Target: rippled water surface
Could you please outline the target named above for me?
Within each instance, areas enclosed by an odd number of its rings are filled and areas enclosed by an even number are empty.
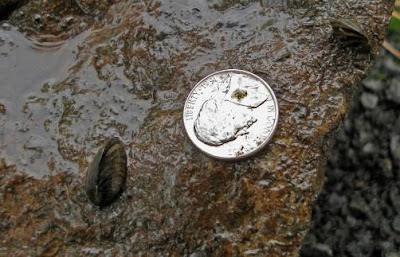
[[[0,134],[1,156],[16,164],[29,174],[40,177],[49,173],[51,168],[71,171],[77,167],[68,162],[57,162],[57,168],[50,163],[63,159],[58,150],[57,140],[58,128],[58,119],[61,113],[62,96],[57,96],[49,91],[52,86],[68,77],[68,69],[73,66],[76,59],[75,49],[82,39],[82,35],[61,45],[38,45],[15,30],[0,30],[0,75],[2,79],[0,94],[0,103],[5,109],[5,115],[0,116],[1,122]],[[48,101],[52,98],[52,104]]]
[[[82,34],[60,45],[37,45],[14,30],[8,31],[3,30],[0,34],[2,40],[1,51],[1,71],[2,83],[0,103],[5,106],[6,114],[1,116],[1,155],[12,162],[17,164],[21,169],[30,174],[39,177],[57,171],[77,172],[79,168],[79,162],[86,159],[85,145],[97,144],[100,137],[106,137],[112,135],[117,135],[127,139],[133,138],[138,132],[139,123],[144,119],[147,111],[151,106],[151,99],[139,99],[133,94],[129,94],[128,81],[119,80],[109,83],[99,80],[95,70],[87,63],[82,64],[78,63],[79,46],[90,32]],[[80,70],[75,69],[77,65],[84,65]]]
[[[256,5],[246,9],[240,8],[224,16],[204,2],[193,1],[189,3],[178,2],[159,5],[155,3],[140,6],[116,5],[102,22],[69,39],[56,36],[36,34],[26,37],[14,28],[1,31],[1,75],[3,79],[0,102],[6,110],[6,115],[1,116],[2,122],[0,131],[2,151],[0,155],[28,174],[38,177],[61,171],[76,172],[85,165],[86,159],[92,153],[102,139],[111,136],[119,136],[128,143],[133,141],[138,135],[140,127],[151,108],[156,109],[160,108],[179,109],[182,105],[177,98],[184,99],[182,90],[192,86],[189,82],[179,79],[180,74],[193,74],[190,82],[194,83],[199,74],[207,74],[222,56],[233,67],[239,66],[239,59],[254,59],[252,48],[257,47],[267,38],[273,38],[273,31],[262,28],[271,23],[277,28],[287,26],[286,16],[282,13],[265,21],[265,16]],[[267,53],[267,48],[257,52],[260,57]],[[229,54],[229,49],[236,49],[236,53]],[[256,66],[264,61],[255,59]],[[178,106],[171,108],[170,104]]]

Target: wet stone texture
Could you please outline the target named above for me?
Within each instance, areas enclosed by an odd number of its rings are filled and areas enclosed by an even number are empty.
[[[0,159],[0,255],[5,256],[251,256],[297,256],[310,222],[312,205],[322,187],[324,178],[323,169],[335,134],[347,110],[354,90],[371,66],[383,37],[390,15],[393,2],[388,0],[314,1],[308,6],[302,1],[293,1],[293,5],[280,4],[267,5],[268,1],[196,1],[192,0],[140,1],[50,1],[32,0],[13,12],[3,24],[0,33]],[[183,129],[182,112],[184,101],[194,84],[210,73],[227,68],[236,68],[255,72],[269,82],[277,97],[280,107],[280,119],[277,132],[268,147],[257,156],[246,161],[229,163],[214,160],[200,153],[190,142]],[[128,174],[126,190],[118,201],[102,211],[91,205],[84,192],[85,170],[103,141],[112,136],[120,137],[127,145],[128,159]],[[357,21],[371,47],[358,43],[347,44],[346,38],[335,38],[330,19],[349,19]]]

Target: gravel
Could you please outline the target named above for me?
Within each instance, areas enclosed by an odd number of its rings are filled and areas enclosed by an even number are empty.
[[[381,91],[383,88],[384,90],[384,83],[382,81],[378,80],[369,79],[371,80],[367,80],[363,81],[363,86],[368,89],[376,92]]]
[[[368,109],[374,109],[377,105],[379,100],[377,95],[371,93],[363,92],[361,96],[361,102],[364,107]]]
[[[394,135],[393,137],[392,135],[390,146],[391,154],[394,160],[398,161],[399,163],[400,159],[400,135]]]
[[[396,78],[392,80],[387,91],[387,98],[398,104],[400,104],[400,79],[398,78]]]
[[[354,99],[353,105],[335,144],[331,158],[328,162],[326,173],[326,185],[314,208],[311,228],[302,248],[301,257],[347,256],[354,257],[400,257],[400,105],[400,66],[399,61],[385,51],[382,51],[374,70],[364,82]],[[400,49],[400,45],[395,46]]]
[[[395,231],[400,232],[400,214],[398,215],[397,215],[393,221],[392,226]]]

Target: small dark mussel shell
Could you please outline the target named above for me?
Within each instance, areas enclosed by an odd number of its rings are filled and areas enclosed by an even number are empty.
[[[333,35],[334,37],[340,39],[343,44],[348,45],[360,45],[371,46],[370,42],[370,38],[368,36],[357,21],[348,19],[335,19],[331,21],[331,23],[333,30]]]
[[[94,158],[87,171],[86,184],[86,194],[92,203],[102,208],[111,204],[115,199],[119,197],[125,188],[127,173],[127,157],[124,144],[117,138],[113,138],[108,140],[102,148],[98,152]]]

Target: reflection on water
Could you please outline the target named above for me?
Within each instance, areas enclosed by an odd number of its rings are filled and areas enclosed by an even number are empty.
[[[0,38],[1,42],[0,49],[1,53],[0,62],[0,74],[2,81],[0,92],[0,103],[6,107],[6,114],[1,116],[0,132],[1,156],[17,164],[23,170],[37,176],[46,175],[48,168],[46,164],[59,157],[56,143],[49,132],[49,128],[45,128],[46,120],[50,121],[56,119],[47,105],[49,95],[45,93],[45,85],[53,84],[67,76],[65,72],[74,62],[74,55],[73,51],[80,39],[79,37],[55,49],[49,43],[48,47],[39,45],[29,40],[15,30],[0,30]],[[59,169],[68,169],[72,167],[64,162]]]
[[[223,16],[215,9],[210,9],[207,3],[192,1],[190,6],[183,2],[170,2],[163,5],[156,3],[135,5],[126,3],[112,7],[101,28],[96,24],[74,38],[67,39],[68,33],[31,35],[27,38],[13,28],[0,31],[1,43],[0,75],[3,80],[0,93],[0,103],[7,109],[6,114],[0,116],[2,120],[0,132],[2,149],[0,155],[18,166],[20,170],[37,177],[61,171],[78,172],[87,166],[87,157],[92,155],[103,139],[112,136],[118,136],[128,144],[135,145],[142,139],[138,138],[140,127],[151,121],[152,117],[163,111],[171,112],[180,111],[187,92],[191,86],[186,77],[193,82],[209,72],[219,59],[229,63],[226,67],[237,67],[238,58],[257,59],[257,65],[267,61],[254,57],[266,55],[270,48],[253,50],[267,38],[273,38],[273,33],[263,27],[265,15],[259,12],[259,6],[254,5],[246,9],[234,9],[228,14]],[[277,27],[288,26],[285,13],[270,20]],[[191,20],[190,24],[181,22],[178,30],[175,23],[179,20]],[[183,10],[179,14],[175,12],[176,8]],[[235,49],[231,55],[229,49]],[[149,153],[147,158],[154,158]],[[214,31],[212,36],[208,31]]]
[[[138,124],[144,117],[151,104],[151,100],[135,99],[135,95],[129,95],[123,81],[115,81],[111,84],[97,79],[96,71],[90,68],[90,60],[85,63],[78,64],[85,69],[77,70],[73,67],[77,65],[77,57],[80,45],[90,32],[86,32],[68,41],[42,43],[44,36],[39,40],[27,39],[20,33],[13,29],[0,31],[0,76],[2,80],[0,91],[0,104],[6,109],[5,114],[0,116],[1,121],[0,128],[0,156],[18,165],[21,170],[38,177],[59,171],[65,171],[76,172],[79,168],[79,163],[85,160],[87,154],[92,154],[92,150],[100,143],[97,139],[110,136],[119,136],[127,140],[135,136],[138,132]],[[90,146],[90,151],[86,152],[86,145]]]

